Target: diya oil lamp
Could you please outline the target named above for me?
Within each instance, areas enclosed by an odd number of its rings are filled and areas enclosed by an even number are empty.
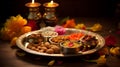
[[[55,8],[59,6],[59,4],[55,2],[52,1],[54,0],[51,0],[51,2],[44,3],[43,5],[45,8],[45,13],[43,15],[43,20],[47,27],[48,26],[55,26],[57,23],[58,18],[57,17],[55,13]]]
[[[34,0],[31,1],[33,2],[27,3],[24,5],[29,8],[28,20],[31,22],[32,19],[32,22],[36,22],[36,24],[39,28],[40,27],[39,22],[40,24],[41,14],[39,11],[39,6],[40,8],[41,4],[37,2],[34,2]]]
[[[34,1],[35,0],[31,0],[33,1],[31,3],[26,3],[25,6],[29,8],[29,12],[28,19],[32,19],[37,20],[41,18],[41,13],[39,11],[39,6],[42,4],[35,2]]]

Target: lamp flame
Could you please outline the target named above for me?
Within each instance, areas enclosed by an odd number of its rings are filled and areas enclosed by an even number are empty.
[[[53,4],[53,0],[51,0],[51,2],[49,3]]]
[[[32,0],[32,4],[34,4],[34,0]]]

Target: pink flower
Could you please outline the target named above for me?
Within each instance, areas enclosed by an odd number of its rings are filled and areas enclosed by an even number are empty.
[[[114,36],[110,35],[106,37],[105,38],[105,43],[106,41],[105,45],[110,47],[115,46],[115,45],[117,41],[117,40]]]
[[[61,26],[57,26],[59,25],[55,26],[55,32],[56,32],[60,35],[66,34],[64,33],[66,32],[65,29]]]

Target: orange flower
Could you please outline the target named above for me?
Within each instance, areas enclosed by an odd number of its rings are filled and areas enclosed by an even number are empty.
[[[2,28],[0,34],[1,32],[1,38],[4,40],[11,40],[15,35],[16,37],[16,32],[13,31],[7,28]]]
[[[15,16],[11,16],[10,18],[6,20],[5,27],[12,30],[12,31],[19,32],[22,27],[27,24],[27,20],[22,17],[21,15],[17,15],[15,18]]]
[[[80,24],[78,24],[74,27],[77,29],[86,29],[86,26],[82,23]]]
[[[27,20],[22,17],[21,15],[18,15],[16,16],[17,20],[15,21],[18,21],[19,25],[22,25],[23,26],[27,24]]]
[[[106,60],[105,55],[101,55],[98,59],[92,60],[86,60],[84,61],[90,62],[94,62],[98,64],[98,65],[102,65],[106,64]]]
[[[22,28],[27,24],[27,20],[22,17],[21,15],[16,15],[18,16],[12,16],[8,19],[6,21],[3,28],[2,28],[0,33],[1,33],[2,36],[0,37],[4,40],[10,40],[14,37],[20,36],[21,34],[21,28]]]
[[[11,46],[16,46],[16,41],[18,38],[19,37],[14,37],[11,41],[11,43],[10,41]]]
[[[97,64],[105,64],[106,62],[106,60],[105,55],[103,55],[99,57],[96,61]]]
[[[94,24],[90,29],[90,30],[95,31],[101,31],[102,29],[102,25],[98,23]]]
[[[110,49],[110,53],[115,56],[120,56],[120,47],[113,47]]]
[[[74,19],[69,19],[71,20],[67,20],[66,22],[67,23],[62,26],[65,28],[73,28],[77,25],[76,24]]]
[[[23,28],[22,26],[21,33],[22,34],[23,34],[31,31],[31,27],[29,26],[24,26]]]

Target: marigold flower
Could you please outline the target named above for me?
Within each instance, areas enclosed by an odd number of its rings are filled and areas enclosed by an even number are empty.
[[[98,23],[96,24],[95,24],[89,29],[93,31],[98,31],[102,30],[102,25]]]
[[[19,37],[14,37],[11,41],[11,43],[10,41],[11,46],[16,46],[16,41],[18,38]]]
[[[74,27],[77,29],[86,29],[86,26],[83,24],[78,24]]]
[[[25,26],[21,28],[21,34],[23,34],[31,31],[31,27],[29,26]]]
[[[62,26],[65,28],[73,28],[77,25],[76,24],[74,19],[70,19],[68,20],[67,20],[65,24]]]
[[[20,36],[21,34],[20,35],[21,31],[21,27],[22,28],[27,24],[27,20],[22,17],[21,15],[16,15],[18,16],[12,16],[8,19],[6,21],[3,28],[1,29],[1,33],[2,37],[1,38],[5,40],[10,40],[14,37]]]
[[[101,55],[98,59],[92,60],[86,60],[84,61],[90,62],[94,62],[98,64],[99,65],[105,64],[106,62],[106,60],[105,55]]]
[[[113,47],[110,49],[110,53],[115,56],[120,56],[120,47]]]
[[[0,34],[1,32],[1,38],[4,40],[10,40],[15,36],[18,34],[10,29],[6,28],[2,28]]]
[[[106,60],[105,55],[101,55],[97,60],[95,60],[97,64],[105,64],[106,62]]]
[[[16,32],[20,31],[20,30],[23,26],[27,24],[27,20],[22,17],[21,15],[17,15],[16,17],[14,16],[12,16],[8,19],[6,21],[4,26],[7,28],[13,30],[11,31],[16,31]]]

